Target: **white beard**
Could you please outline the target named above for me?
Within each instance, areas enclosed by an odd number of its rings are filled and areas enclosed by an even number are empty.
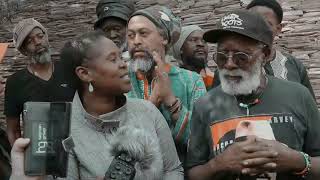
[[[262,71],[262,61],[261,59],[257,59],[257,60],[253,67],[251,72],[247,72],[240,69],[230,71],[225,69],[219,69],[219,75],[220,77],[222,90],[226,93],[232,95],[246,95],[250,94],[258,88],[260,84],[261,79],[260,79]],[[240,82],[233,81],[229,80],[225,77],[227,75],[238,76],[242,77],[240,81]]]
[[[133,72],[141,71],[145,73],[149,71],[150,71],[154,64],[154,60],[152,59],[135,59],[130,61],[130,67],[132,71],[133,69]]]
[[[35,54],[31,55],[31,63],[35,64],[37,63],[42,64],[46,64],[51,62],[51,56],[50,49],[47,50],[41,53],[37,54]]]

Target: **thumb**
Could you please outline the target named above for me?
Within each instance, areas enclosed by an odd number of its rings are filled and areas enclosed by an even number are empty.
[[[13,154],[15,152],[24,152],[25,148],[27,147],[30,142],[30,139],[28,138],[18,138],[13,145],[12,150]]]
[[[18,138],[14,143],[11,151],[12,169],[12,175],[19,176],[23,176],[24,174],[24,153],[25,149],[30,142],[30,139]]]

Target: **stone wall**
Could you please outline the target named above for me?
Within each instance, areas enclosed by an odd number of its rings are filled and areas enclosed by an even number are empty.
[[[12,31],[14,24],[25,18],[33,17],[42,23],[49,30],[49,38],[54,54],[54,58],[57,59],[59,51],[65,42],[84,32],[92,29],[96,17],[95,12],[95,7],[98,0],[15,0],[19,2],[19,10],[7,19],[2,18],[0,26],[0,43],[5,42],[10,43],[7,53],[0,67],[0,75],[6,77],[21,68],[25,67],[24,57],[15,50],[12,44]],[[315,92],[317,97],[318,105],[320,102],[320,14],[320,0],[280,0],[284,10],[284,27],[282,33],[276,41],[276,46],[287,52],[291,53],[302,61],[306,66]],[[148,0],[136,0],[137,9],[147,7],[158,3],[166,5],[172,8],[174,12],[182,18],[184,24],[197,24],[206,29],[213,28],[223,13],[235,9],[242,8],[241,5],[246,4],[248,0],[164,0],[160,1]],[[3,119],[3,99],[0,99],[0,119]],[[214,46],[210,45],[211,48],[210,59],[212,59],[212,51]],[[209,65],[214,68],[214,62],[210,60]]]

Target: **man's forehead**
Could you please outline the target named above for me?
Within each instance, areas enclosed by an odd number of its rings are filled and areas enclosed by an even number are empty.
[[[27,37],[28,38],[30,38],[39,34],[44,34],[44,33],[39,27],[35,27],[29,34]]]
[[[119,18],[113,17],[107,17],[109,18],[105,18],[102,23],[101,22],[103,28],[109,27],[112,26],[126,26],[126,22],[123,20]]]
[[[188,37],[189,38],[195,37],[199,37],[202,38],[204,33],[204,31],[202,30],[196,30],[191,33],[190,34]]]
[[[143,29],[156,30],[157,28],[155,24],[149,19],[147,17],[140,15],[139,15],[132,17],[129,21],[128,26],[128,30],[132,30],[137,31],[135,30]]]

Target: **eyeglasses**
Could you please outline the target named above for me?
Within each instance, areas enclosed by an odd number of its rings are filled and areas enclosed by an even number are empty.
[[[246,65],[252,58],[260,49],[257,49],[253,54],[249,55],[247,53],[241,52],[236,52],[231,54],[229,53],[226,54],[225,52],[219,51],[216,53],[215,59],[215,63],[216,62],[218,66],[222,66],[226,64],[229,58],[231,58],[233,62],[234,63],[240,67],[242,67]]]

